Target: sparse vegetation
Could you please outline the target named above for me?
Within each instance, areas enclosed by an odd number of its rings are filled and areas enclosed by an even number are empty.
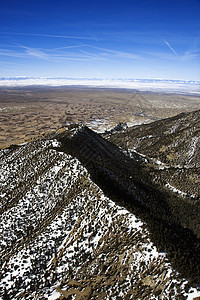
[[[185,287],[188,281],[180,276],[172,267],[164,254],[158,252],[150,239],[150,234],[143,223],[139,219],[122,207],[118,206],[103,194],[102,190],[90,180],[88,172],[77,160],[66,154],[55,150],[59,150],[60,144],[54,140],[40,140],[23,146],[1,150],[1,185],[4,190],[0,200],[9,204],[1,213],[1,269],[0,294],[2,298],[8,297],[12,299],[32,299],[36,297],[40,299],[54,299],[74,296],[95,299],[100,296],[104,298],[110,298],[124,294],[131,299],[139,298],[144,299],[157,297],[161,294],[165,297],[182,295],[186,294]],[[21,195],[18,191],[19,181],[24,188]],[[16,197],[12,200],[14,193]]]
[[[82,123],[95,130],[103,131],[113,128],[116,124],[125,122],[129,125],[140,124],[150,122],[174,115],[184,111],[191,111],[199,108],[199,97],[195,96],[142,93],[136,91],[126,90],[85,88],[55,87],[28,87],[24,88],[0,88],[0,148],[5,148],[13,144],[18,144],[32,141],[38,138],[53,132],[66,124]]]
[[[199,111],[155,123],[125,129],[126,126],[120,126],[121,131],[115,130],[104,135],[106,139],[85,127],[78,125],[63,127],[53,134],[46,135],[42,138],[23,145],[13,145],[0,151],[0,234],[0,299],[145,299],[193,299],[189,295],[198,295],[199,288],[200,264],[199,260],[200,242],[198,238],[199,176],[199,127]],[[146,111],[141,112],[138,106],[137,118],[153,118],[151,104],[147,103]],[[122,98],[114,98],[115,94],[112,90],[106,94],[113,97],[113,103],[118,102],[118,106],[112,104],[124,118],[122,107]],[[129,104],[136,109],[132,101],[140,101],[140,109],[144,99],[139,94],[134,98],[129,99]],[[80,91],[80,103],[83,96],[92,91]],[[89,103],[87,108],[83,105],[83,113],[89,112]],[[78,101],[74,108],[81,109]],[[93,104],[102,102],[97,98]],[[69,89],[69,93],[73,94],[73,90]],[[45,116],[45,122],[50,122]],[[118,122],[124,122],[123,118]]]

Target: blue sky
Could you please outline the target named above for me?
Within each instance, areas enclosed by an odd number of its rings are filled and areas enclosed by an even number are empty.
[[[200,80],[200,0],[139,1],[129,0],[109,1],[94,1],[59,0],[55,1],[47,0],[29,0],[23,1],[7,0],[1,1],[0,10],[0,77],[20,76],[69,77],[77,78],[81,77],[94,78],[160,78],[169,79]]]

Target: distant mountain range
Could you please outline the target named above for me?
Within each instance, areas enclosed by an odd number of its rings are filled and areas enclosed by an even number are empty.
[[[19,76],[15,77],[8,77],[10,78],[2,77],[0,79],[0,86],[18,87],[29,86],[41,85],[52,86],[87,86],[101,88],[119,88],[134,89],[140,91],[164,92],[171,93],[179,93],[200,94],[200,81],[196,81],[188,80],[190,81],[178,80],[154,79],[133,79],[113,78],[109,79],[93,78],[67,78],[63,77],[55,78],[29,77],[23,76]]]

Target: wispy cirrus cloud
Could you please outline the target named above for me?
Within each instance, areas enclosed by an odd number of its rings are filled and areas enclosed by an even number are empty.
[[[69,46],[53,48],[48,49],[40,48],[35,48],[20,44],[15,44],[16,49],[10,48],[12,49],[0,49],[0,55],[4,56],[20,58],[37,58],[43,60],[48,60],[53,62],[70,61],[97,61],[101,60],[104,61],[124,59],[127,60],[137,60],[141,57],[133,53],[98,47],[88,44],[69,45]]]
[[[3,57],[25,59],[33,58],[43,60],[47,60],[51,62],[55,62],[57,63],[67,61],[78,61],[76,62],[84,61],[86,62],[104,59],[99,56],[85,51],[81,51],[79,48],[76,52],[66,51],[57,51],[50,49],[45,49],[31,48],[26,46],[20,45],[18,49],[19,50],[1,49],[0,50],[0,57]]]
[[[180,58],[183,60],[188,60],[195,59],[199,57],[200,59],[200,50],[198,51],[193,52],[195,51],[186,51],[182,57]]]
[[[83,36],[67,35],[51,34],[44,34],[32,33],[16,32],[0,32],[0,34],[13,35],[29,36],[34,37],[39,37],[56,38],[68,39],[85,40],[96,40],[96,37],[92,36]]]
[[[76,62],[99,62],[99,61],[116,63],[120,61],[128,62],[145,61],[153,60],[158,58],[164,60],[168,60],[176,62],[179,61],[184,61],[198,59],[200,54],[200,50],[196,47],[195,49],[190,49],[183,54],[179,55],[175,54],[171,47],[170,50],[176,55],[171,55],[171,52],[155,51],[141,52],[138,54],[133,52],[123,51],[108,48],[104,47],[98,47],[92,44],[88,43],[84,43],[70,44],[65,46],[52,48],[42,48],[30,47],[26,45],[22,44],[16,44],[16,43],[6,47],[2,47],[0,50],[0,58],[6,57],[24,59],[32,59],[45,60],[53,63]]]
[[[22,48],[25,49],[25,53],[27,56],[31,56],[36,57],[42,59],[48,59],[48,55],[43,51],[39,49],[35,48],[28,47],[23,45],[18,45]]]
[[[199,38],[195,38],[193,43],[190,45],[189,49],[186,50],[182,57],[183,60],[189,60],[199,58],[199,62],[200,60],[200,46],[199,42],[200,40]]]
[[[183,51],[184,50],[182,46],[182,52],[183,53],[177,53],[168,41],[167,41],[163,39],[162,40],[167,46],[171,51],[166,52],[161,49],[157,51],[142,51],[141,54],[147,55],[147,58],[158,58],[164,60],[168,60],[176,62],[179,62],[189,60],[194,60],[200,58],[200,49],[197,44],[198,40],[199,39],[195,39],[195,41],[192,45],[191,43],[190,47],[186,49],[188,50]],[[171,53],[172,51],[175,55],[173,55]]]
[[[6,34],[15,36],[17,35],[35,37],[41,37],[63,39],[67,39],[71,42],[76,40],[78,44],[74,45],[70,45],[66,46],[49,49],[45,49],[29,47],[22,45],[17,45],[21,48],[25,50],[23,52],[11,51],[5,51],[4,55],[19,57],[34,57],[40,59],[48,59],[57,62],[63,60],[91,60],[102,60],[106,61],[111,60],[120,60],[118,59],[127,60],[137,60],[141,58],[141,55],[136,54],[130,51],[121,51],[116,49],[112,49],[101,47],[96,47],[94,43],[101,40],[93,34],[89,33],[88,36],[84,36],[52,34],[29,33],[23,32],[0,32],[0,34]],[[81,43],[81,42],[85,41],[85,44]]]
[[[163,41],[175,55],[179,55],[177,53],[170,44],[169,42],[164,39],[163,40]]]
[[[0,58],[1,56],[6,57],[4,56],[11,57],[20,58],[24,57],[24,54],[19,52],[20,51],[15,51],[8,49],[1,49],[0,47]]]
[[[0,60],[0,65],[8,67],[18,67],[22,65],[19,63],[9,62],[11,61]]]
[[[99,53],[104,56],[106,55],[110,56],[109,55],[116,58],[116,57],[120,58],[125,59],[137,60],[141,58],[142,57],[134,53],[121,51],[117,50],[115,50],[107,48],[103,48],[90,45],[88,45],[86,46],[92,48],[90,49],[95,49],[102,52]]]
[[[79,48],[85,45],[83,44],[77,44],[79,45],[74,45],[59,47],[53,48],[48,51],[64,50],[68,49]]]
[[[86,55],[91,58],[92,57],[93,58],[100,59],[104,58],[102,56],[97,54],[82,50],[83,49],[79,49],[80,52]]]

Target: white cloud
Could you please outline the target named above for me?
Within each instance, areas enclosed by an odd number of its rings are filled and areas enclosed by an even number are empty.
[[[24,86],[31,85],[60,86],[67,85],[71,86],[75,85],[75,86],[79,85],[86,86],[104,88],[121,88],[136,89],[142,91],[147,91],[181,93],[188,93],[199,94],[200,92],[199,86],[199,82],[191,82],[180,80],[182,81],[176,80],[155,80],[151,79],[147,80],[135,79],[136,80],[128,79],[91,79],[93,78],[88,79],[84,78],[84,79],[52,78],[30,78],[20,78],[8,79],[0,80],[0,86]]]

